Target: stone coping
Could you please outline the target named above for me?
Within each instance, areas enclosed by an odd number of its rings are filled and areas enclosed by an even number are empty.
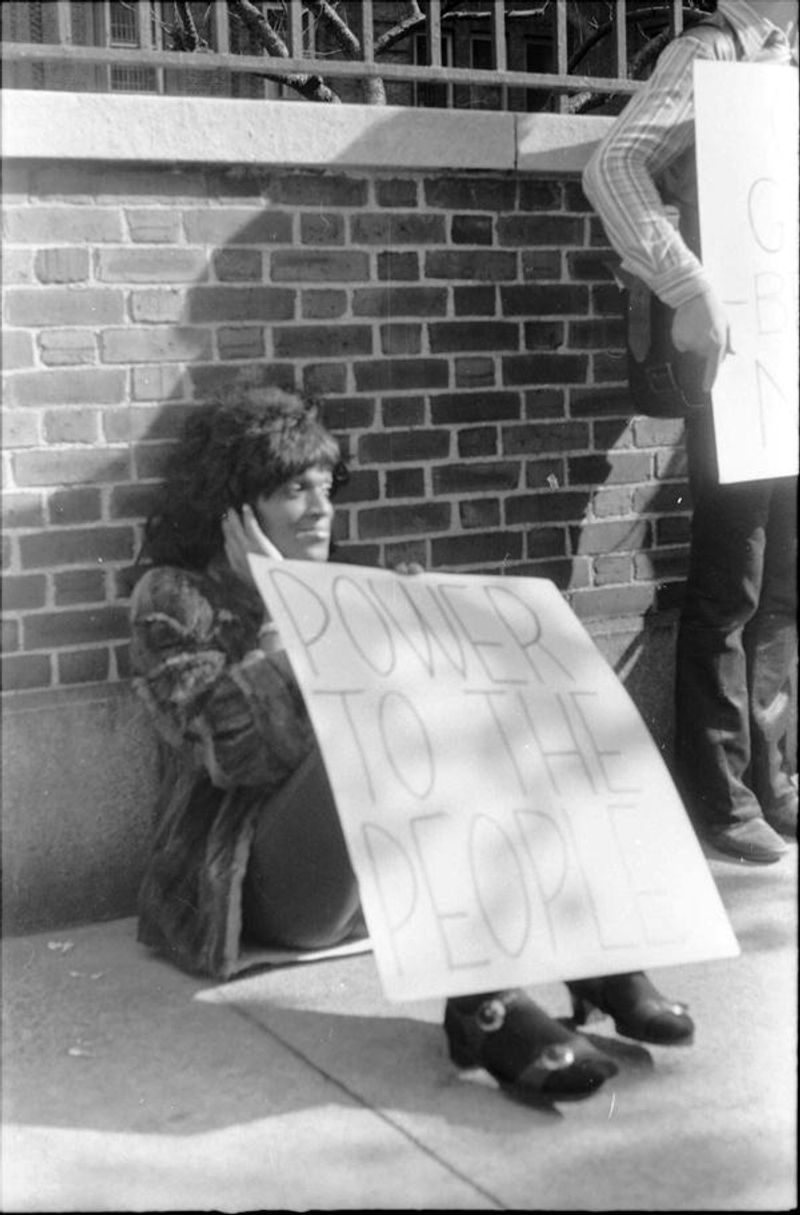
[[[581,172],[592,148],[614,120],[608,117],[338,105],[320,103],[8,89],[2,93],[2,141],[4,158],[166,163],[261,164],[331,168],[518,171],[548,175]]]

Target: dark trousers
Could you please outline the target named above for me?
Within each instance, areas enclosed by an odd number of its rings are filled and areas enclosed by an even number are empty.
[[[694,511],[692,522],[690,566],[678,635],[676,686],[676,773],[688,810],[699,829],[721,827],[754,818],[778,798],[787,781],[784,746],[791,709],[791,680],[797,652],[796,603],[796,477],[723,485],[717,483],[710,418],[689,426],[687,444]]]

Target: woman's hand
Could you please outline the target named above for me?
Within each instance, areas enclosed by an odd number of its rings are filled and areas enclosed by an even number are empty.
[[[420,564],[416,562],[402,562],[393,567],[393,571],[398,574],[403,576],[416,575],[424,573],[424,567]]]
[[[243,580],[252,584],[252,578],[247,558],[248,554],[261,554],[276,560],[283,560],[282,555],[263,532],[251,507],[244,503],[241,514],[232,508],[222,518],[222,532],[226,557],[231,567]]]

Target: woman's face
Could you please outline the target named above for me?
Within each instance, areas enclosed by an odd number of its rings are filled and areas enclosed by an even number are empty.
[[[334,510],[330,497],[333,479],[331,471],[321,467],[312,467],[281,486],[270,495],[260,495],[255,502],[255,512],[259,523],[266,536],[286,559],[324,561],[328,558],[331,539],[331,526]]]

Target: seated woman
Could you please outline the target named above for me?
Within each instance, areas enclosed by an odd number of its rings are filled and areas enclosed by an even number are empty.
[[[303,949],[324,948],[365,934],[357,887],[317,743],[298,686],[249,574],[248,550],[296,560],[326,561],[330,550],[334,492],[342,475],[339,447],[313,407],[298,396],[275,389],[246,392],[225,403],[195,411],[168,470],[159,506],[147,523],[143,553],[151,564],[132,597],[133,660],[137,687],[149,705],[167,752],[151,855],[140,894],[139,939],[190,972],[225,979],[235,972],[242,940]],[[570,1032],[519,989],[447,999],[444,1024],[452,1060],[460,1067],[484,1066],[505,1088],[558,1100],[588,1096],[618,1069],[580,1033]],[[619,1034],[663,1045],[690,1042],[694,1025],[683,1007],[669,1002],[641,972],[570,982],[577,1022],[584,1020],[591,1005],[612,1016]]]

